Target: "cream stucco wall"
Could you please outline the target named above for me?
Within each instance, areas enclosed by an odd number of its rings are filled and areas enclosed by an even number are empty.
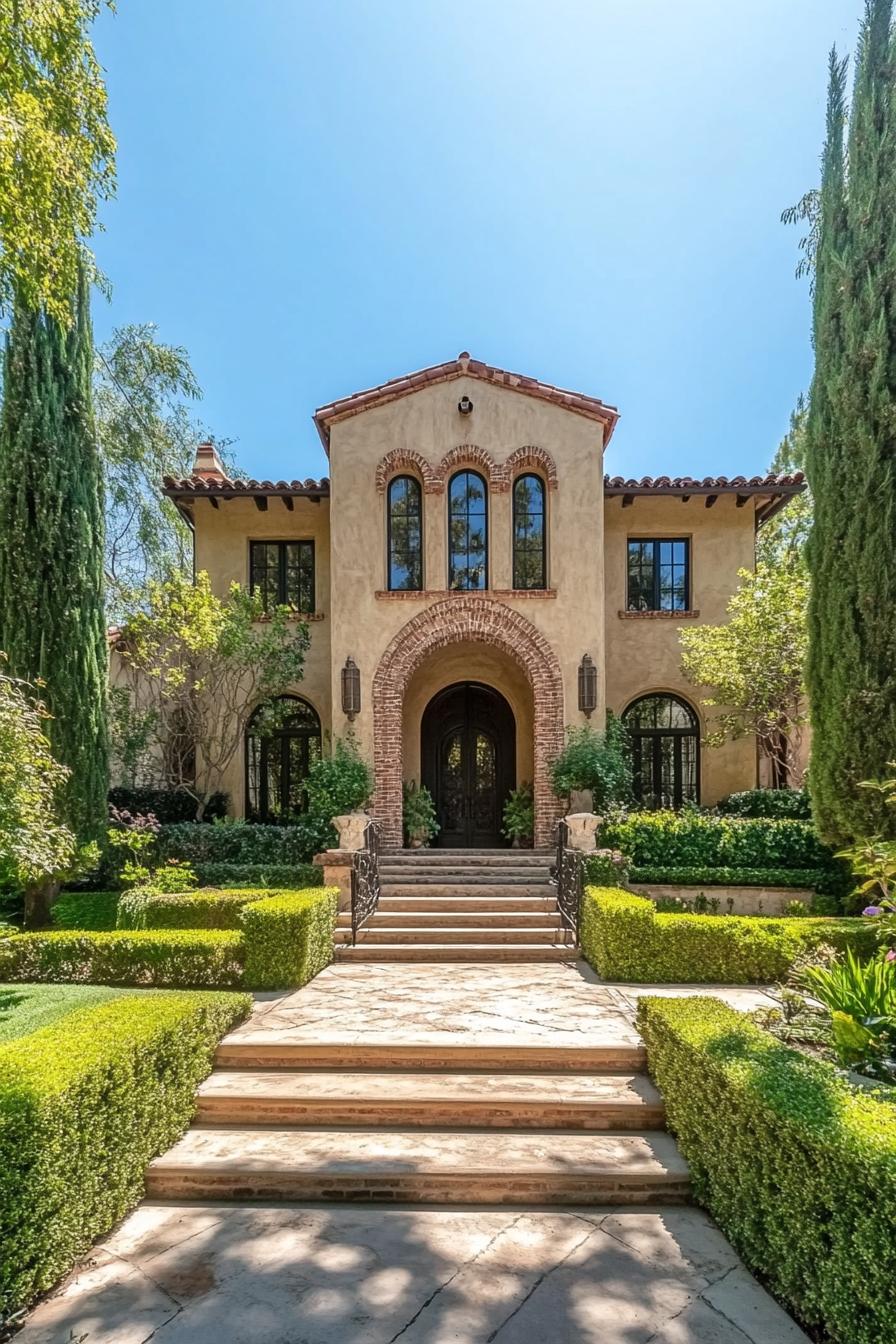
[[[737,586],[737,570],[754,568],[755,529],[752,503],[738,510],[734,496],[722,494],[710,509],[702,497],[692,496],[685,504],[679,497],[635,498],[630,507],[623,507],[621,498],[608,498],[605,505],[607,706],[618,714],[640,695],[659,690],[674,692],[693,706],[704,729],[706,714],[700,704],[701,692],[688,682],[680,670],[679,629],[694,624],[724,624],[728,600]],[[691,606],[700,616],[686,619],[620,616],[626,606],[628,538],[689,537],[691,561]],[[708,806],[732,791],[755,787],[757,766],[755,740],[750,738],[716,748],[701,748],[701,802]]]

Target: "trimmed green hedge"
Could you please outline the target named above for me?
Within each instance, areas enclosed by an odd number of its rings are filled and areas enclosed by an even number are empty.
[[[242,984],[243,938],[239,932],[218,930],[114,931],[70,931],[22,933],[0,941],[0,982],[58,982],[210,988],[236,986]]]
[[[620,889],[588,887],[584,894],[580,935],[583,954],[603,979],[643,983],[714,983],[737,984],[767,983],[784,978],[797,957],[823,942],[839,948],[850,946],[859,955],[873,955],[878,937],[872,921],[857,919],[765,917],[657,913],[651,900]]]
[[[51,908],[51,923],[59,929],[115,930],[118,905],[121,893],[113,891],[86,892],[82,891],[62,891]]]
[[[650,1071],[664,1097],[669,1123],[689,1163],[696,1199],[708,1209],[749,1266],[816,1336],[823,1332],[839,1344],[896,1344],[896,1105],[847,1085],[832,1067],[790,1049],[731,1008],[712,998],[644,998],[638,1004],[638,1025],[647,1048]]]
[[[631,882],[648,884],[652,882],[662,885],[677,885],[782,887],[814,889],[819,876],[819,869],[756,868],[731,868],[635,867],[630,870],[629,877]]]
[[[751,818],[782,818],[811,819],[811,803],[808,793],[804,790],[776,789],[755,789],[730,794],[718,803],[717,808],[721,814]]]
[[[699,868],[763,869],[776,868],[802,869],[831,867],[833,852],[819,841],[810,822],[792,819],[755,819],[712,815],[694,812],[655,811],[629,814],[623,818],[606,822],[600,829],[599,845],[621,850],[630,857],[635,868]]]
[[[279,826],[241,822],[209,825],[204,823],[181,823],[161,826],[158,839],[159,859],[173,858],[189,862],[196,868],[210,864],[236,864],[242,866],[290,866],[309,864],[314,855],[330,845],[334,834],[331,827],[310,816],[302,816],[293,825]]]
[[[244,906],[240,918],[245,937],[245,984],[254,989],[294,988],[305,984],[332,961],[338,892],[336,888],[323,888],[311,891],[279,894]]]
[[[251,1000],[243,994],[176,994],[121,997],[97,1006],[76,1010],[57,1023],[0,1046],[0,1315],[17,1310],[48,1289],[141,1198],[146,1163],[166,1149],[186,1130],[194,1111],[196,1086],[209,1073],[217,1041],[247,1013]]]
[[[281,890],[307,889],[323,885],[323,869],[313,864],[274,864],[210,863],[200,862],[193,865],[200,887],[233,888],[265,888]]]
[[[151,890],[126,892],[121,896],[118,907],[118,928],[126,929],[241,929],[240,914],[243,907],[251,902],[271,897],[273,893],[267,889],[252,890],[244,889],[223,890],[204,888],[176,894],[156,892]]]

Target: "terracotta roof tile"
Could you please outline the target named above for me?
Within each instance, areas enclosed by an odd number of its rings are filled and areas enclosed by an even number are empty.
[[[729,479],[725,476],[697,478],[691,477],[646,476],[638,479],[619,476],[604,476],[605,494],[648,493],[729,492],[752,493],[780,492],[797,494],[803,491],[807,485],[802,471],[788,474],[769,474],[762,476],[745,477],[741,475]]]

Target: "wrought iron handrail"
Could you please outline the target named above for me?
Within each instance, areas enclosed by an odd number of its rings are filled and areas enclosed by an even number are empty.
[[[379,847],[379,828],[372,819],[365,827],[363,847],[354,853],[352,861],[351,886],[351,908],[352,944],[356,944],[358,931],[376,911],[380,894],[380,884],[378,867]]]
[[[551,881],[556,888],[557,902],[562,921],[573,933],[578,941],[583,885],[584,858],[582,852],[568,845],[569,828],[565,820],[561,819],[557,824],[557,841],[556,860],[551,872]]]

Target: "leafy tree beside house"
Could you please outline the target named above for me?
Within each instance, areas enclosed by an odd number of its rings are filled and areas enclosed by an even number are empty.
[[[54,756],[69,772],[61,793],[64,820],[81,842],[99,839],[105,831],[107,782],[106,684],[107,652],[103,582],[103,495],[101,467],[94,431],[91,390],[93,351],[87,276],[83,267],[68,326],[18,301],[7,341],[0,437],[0,648],[6,652],[13,676],[41,685],[50,715],[46,729]]]
[[[710,746],[754,734],[770,763],[776,788],[800,785],[798,762],[801,731],[808,719],[804,675],[807,641],[806,611],[809,581],[798,557],[791,563],[759,564],[755,572],[741,570],[739,587],[728,603],[728,623],[680,630],[683,670],[693,684],[711,689],[701,702],[712,711],[706,740]]]
[[[202,570],[194,581],[177,571],[164,581],[153,580],[130,594],[117,646],[124,674],[124,685],[118,688],[112,758],[117,759],[128,751],[135,784],[181,790],[195,799],[197,820],[201,820],[210,797],[222,790],[228,770],[241,750],[249,717],[273,730],[290,708],[278,700],[301,679],[309,640],[308,627],[283,606],[265,611],[262,596],[233,583],[225,599],[213,593],[208,574]],[[139,766],[133,760],[135,740],[140,743]]]
[[[833,843],[894,829],[894,814],[874,792],[857,788],[860,781],[884,775],[896,751],[896,431],[896,97],[893,74],[896,57],[891,0],[868,0],[860,37],[851,106],[846,116],[845,63],[832,54],[815,255],[814,325],[815,367],[808,412],[807,470],[814,497],[815,517],[807,551],[812,590],[809,608],[810,637],[807,676],[813,723],[812,794],[814,818],[823,837]]]

